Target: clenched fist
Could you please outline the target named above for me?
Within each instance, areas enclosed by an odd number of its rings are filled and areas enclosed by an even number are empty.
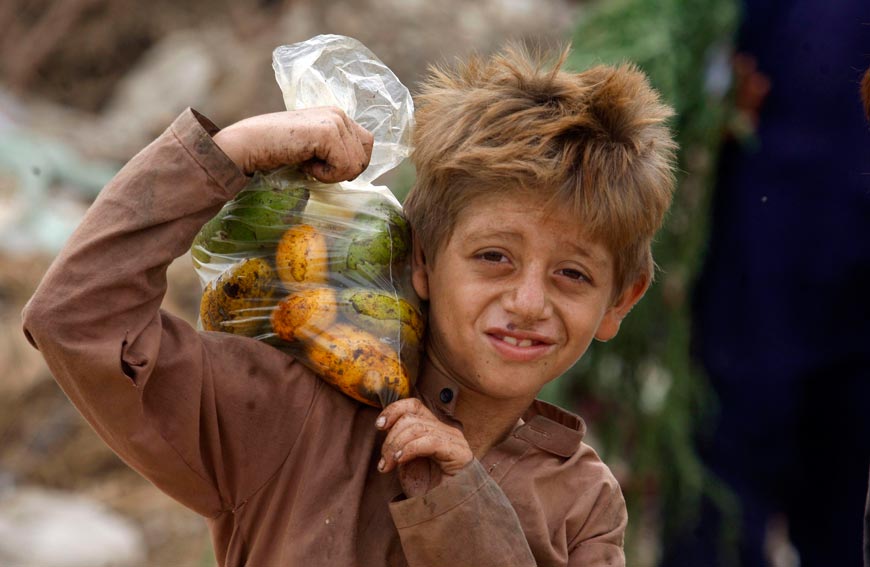
[[[369,165],[374,140],[370,133],[352,120],[342,110],[331,107],[319,107],[308,109],[279,112],[251,117],[230,125],[216,134],[214,140],[227,156],[247,174],[257,171],[267,171],[290,165],[299,165],[301,170],[324,182],[331,183],[354,179]]]

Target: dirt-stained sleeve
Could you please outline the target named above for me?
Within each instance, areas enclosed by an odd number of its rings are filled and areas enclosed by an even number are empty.
[[[166,268],[172,260],[186,252],[199,229],[228,200],[244,187],[247,179],[211,140],[217,129],[205,118],[188,109],[161,136],[131,160],[103,190],[42,281],[23,313],[24,333],[41,352],[58,383],[99,435],[129,464],[170,495],[201,514],[212,517],[239,504],[271,476],[289,452],[318,389],[318,381],[294,360],[269,346],[250,339],[215,333],[200,333],[181,320],[159,310],[166,287]]]
[[[592,507],[580,531],[569,543],[568,567],[625,567],[626,563],[624,551],[624,537],[628,519],[625,501],[618,483],[609,472],[595,488],[596,492]]]
[[[410,567],[450,566],[455,567],[502,567],[506,566],[521,567],[536,565],[515,510],[499,486],[486,472],[481,464],[475,459],[458,474],[445,480],[425,495],[391,503],[390,508],[394,523],[400,536],[403,550]]]

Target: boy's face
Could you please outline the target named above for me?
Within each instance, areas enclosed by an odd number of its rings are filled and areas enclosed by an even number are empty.
[[[418,245],[415,249],[414,287],[423,299],[429,299],[429,358],[461,385],[493,399],[531,400],[546,383],[564,373],[585,351],[594,337],[606,341],[617,333],[620,321],[646,290],[646,281],[638,282],[613,303],[613,257],[605,247],[585,237],[581,228],[566,210],[544,210],[542,198],[522,193],[477,198],[462,211],[451,236],[433,261],[426,262]]]

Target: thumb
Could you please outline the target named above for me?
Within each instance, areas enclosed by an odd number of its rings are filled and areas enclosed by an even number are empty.
[[[429,458],[418,458],[399,466],[398,473],[399,478],[403,491],[408,498],[424,495],[428,492],[432,478],[430,462]]]

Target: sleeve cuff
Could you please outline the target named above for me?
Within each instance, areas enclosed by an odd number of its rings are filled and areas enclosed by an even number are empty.
[[[243,189],[250,180],[234,162],[226,155],[214,141],[213,136],[221,130],[209,119],[192,108],[188,108],[178,116],[170,127],[173,134],[189,154],[206,172],[213,179],[221,186],[228,190],[227,199],[234,197],[237,193]]]
[[[391,502],[389,506],[396,528],[401,529],[411,527],[431,520],[450,511],[478,493],[486,484],[491,479],[477,459],[473,459],[461,472],[454,476],[444,479],[441,484],[425,495],[398,501]]]

